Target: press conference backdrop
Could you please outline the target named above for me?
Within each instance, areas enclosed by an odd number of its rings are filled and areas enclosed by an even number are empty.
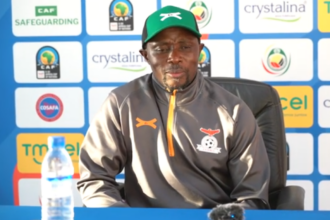
[[[66,148],[69,152],[75,167],[75,182],[79,178],[78,169],[78,156],[83,138],[92,119],[111,90],[151,71],[149,67],[138,52],[141,46],[141,35],[144,22],[148,15],[163,6],[174,5],[193,11],[203,36],[204,49],[200,55],[200,69],[205,76],[223,76],[259,80],[273,85],[279,93],[282,101],[290,159],[290,167],[287,185],[300,185],[306,190],[305,210],[330,210],[330,0],[206,0],[202,1],[186,0],[60,0],[0,0],[0,71],[1,109],[0,120],[1,126],[0,139],[1,159],[0,204],[32,206],[39,206],[41,162],[47,150],[47,135],[65,135],[67,143]],[[75,188],[75,206],[83,205]],[[117,176],[118,181],[124,182],[124,172]]]

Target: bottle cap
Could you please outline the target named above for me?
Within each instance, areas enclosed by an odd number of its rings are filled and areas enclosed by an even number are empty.
[[[64,148],[65,146],[65,138],[61,136],[49,136],[48,139],[48,147],[51,148]]]

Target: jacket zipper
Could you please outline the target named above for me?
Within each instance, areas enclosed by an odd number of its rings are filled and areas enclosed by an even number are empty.
[[[174,158],[175,154],[173,143],[173,128],[174,116],[174,112],[176,100],[176,94],[177,90],[174,90],[170,97],[168,114],[167,125],[167,132],[168,148],[169,156]]]

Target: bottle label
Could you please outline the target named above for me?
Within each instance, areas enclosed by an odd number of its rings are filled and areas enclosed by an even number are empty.
[[[72,177],[69,176],[65,178],[43,178],[42,181],[42,197],[45,198],[56,198],[67,197],[72,195]]]

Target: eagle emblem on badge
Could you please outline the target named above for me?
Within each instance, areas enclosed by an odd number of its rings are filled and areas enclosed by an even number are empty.
[[[218,147],[218,142],[216,138],[213,136],[215,135],[219,133],[220,133],[220,129],[212,130],[210,129],[200,128],[200,131],[206,134],[208,134],[202,138],[200,146],[198,143],[197,148],[197,150],[204,152],[217,154],[221,153],[221,149],[222,148]]]

